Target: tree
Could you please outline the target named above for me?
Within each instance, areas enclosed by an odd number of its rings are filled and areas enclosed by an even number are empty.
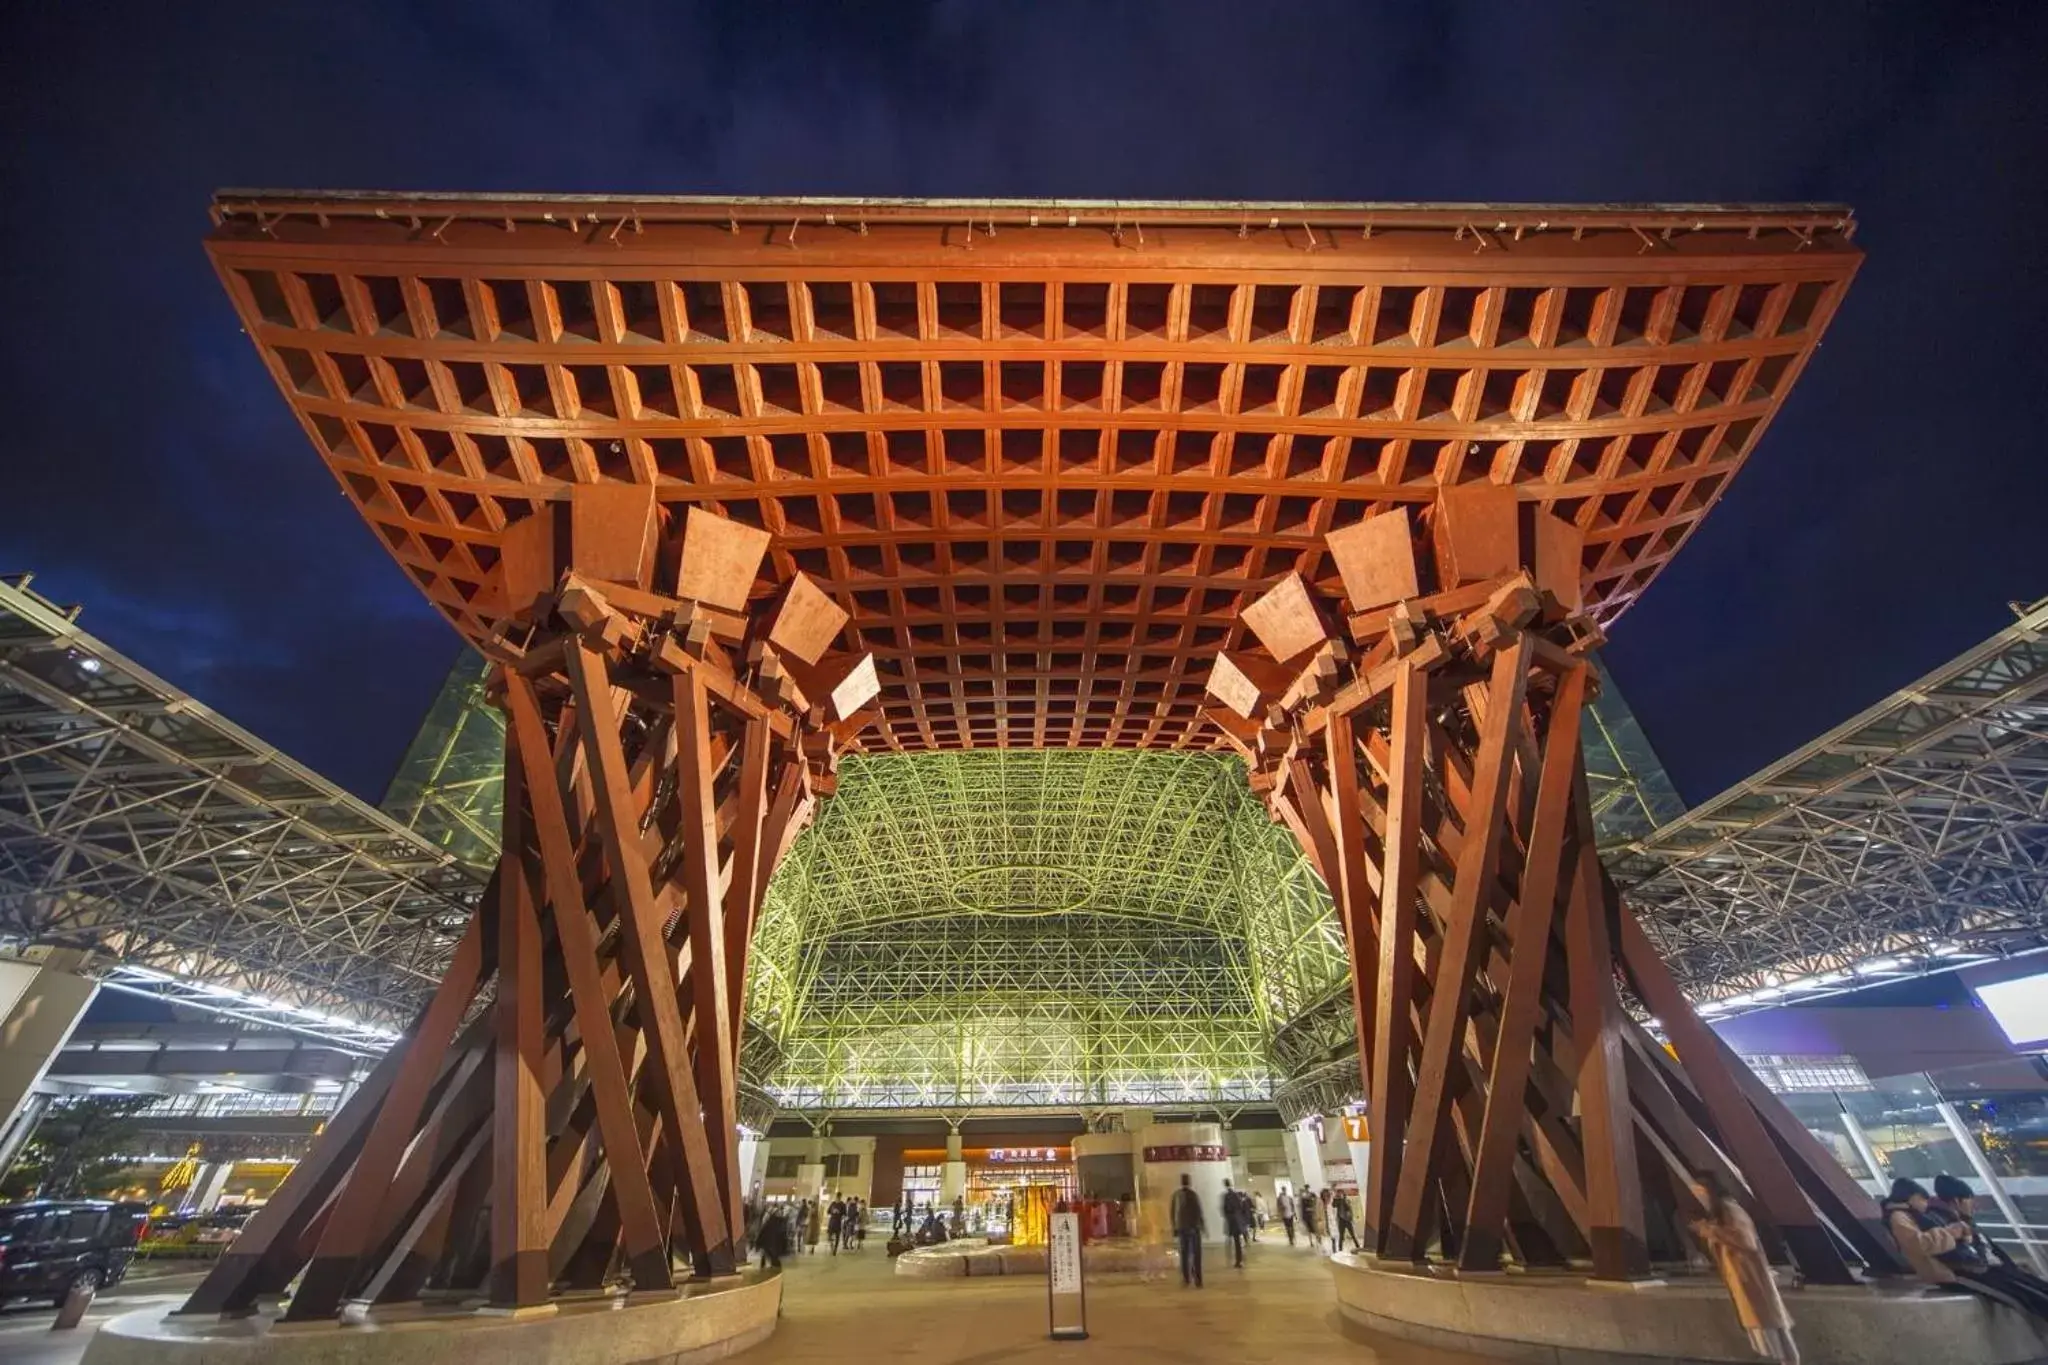
[[[52,1103],[7,1182],[9,1194],[32,1189],[37,1197],[56,1198],[96,1192],[129,1160],[122,1148],[141,1128],[136,1116],[157,1098],[149,1095],[104,1095],[60,1099]]]

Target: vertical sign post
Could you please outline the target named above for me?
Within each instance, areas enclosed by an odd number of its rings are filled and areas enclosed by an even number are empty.
[[[1087,1339],[1082,1258],[1082,1243],[1079,1215],[1062,1202],[1050,1218],[1047,1252],[1050,1337],[1057,1339]]]

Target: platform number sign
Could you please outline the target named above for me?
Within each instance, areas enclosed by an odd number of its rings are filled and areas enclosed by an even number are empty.
[[[1062,1210],[1053,1213],[1050,1218],[1047,1253],[1049,1315],[1050,1337],[1057,1339],[1087,1339],[1082,1260],[1082,1241],[1078,1213]]]

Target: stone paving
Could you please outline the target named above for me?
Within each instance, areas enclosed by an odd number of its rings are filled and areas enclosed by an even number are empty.
[[[1396,1340],[1369,1336],[1340,1322],[1330,1275],[1320,1255],[1269,1237],[1249,1250],[1244,1271],[1229,1268],[1225,1247],[1205,1248],[1206,1288],[1184,1290],[1177,1277],[1117,1279],[1088,1285],[1088,1341],[1050,1341],[1043,1277],[925,1280],[895,1276],[875,1240],[858,1254],[795,1257],[787,1262],[783,1320],[774,1338],[737,1358],[753,1365],[906,1360],[928,1365],[1030,1365],[1035,1362],[1144,1361],[1256,1363],[1284,1361],[1296,1365],[1477,1365],[1481,1357],[1429,1350]]]

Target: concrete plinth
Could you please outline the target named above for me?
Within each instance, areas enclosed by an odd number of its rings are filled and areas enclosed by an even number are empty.
[[[113,1319],[100,1329],[83,1357],[87,1365],[467,1365],[507,1365],[528,1359],[558,1365],[692,1365],[722,1359],[765,1340],[776,1328],[783,1278],[770,1274],[691,1284],[683,1293],[622,1301],[611,1297],[564,1301],[540,1316],[486,1314],[458,1307],[413,1306],[389,1315],[374,1309],[363,1322],[279,1326],[270,1314],[241,1319],[176,1316],[161,1306]]]
[[[1342,1317],[1377,1332],[1430,1346],[1548,1365],[1616,1365],[1631,1362],[1713,1365],[1756,1361],[1725,1289],[1707,1278],[1639,1287],[1607,1287],[1571,1275],[1534,1273],[1460,1278],[1406,1267],[1379,1266],[1370,1259],[1346,1253],[1329,1258]],[[1925,1365],[1934,1361],[1968,1361],[1975,1365],[2018,1365],[2048,1354],[2048,1340],[2020,1315],[1970,1296],[1935,1293],[1912,1284],[1900,1287],[1811,1287],[1785,1293],[1804,1365]]]
[[[963,1239],[905,1252],[894,1260],[894,1272],[900,1277],[926,1279],[973,1278],[996,1276],[1044,1276],[1047,1271],[1047,1247],[991,1245],[981,1239]],[[1170,1266],[1171,1254],[1164,1248],[1148,1246],[1126,1238],[1086,1245],[1083,1254],[1084,1275],[1090,1282],[1105,1276],[1147,1274],[1161,1277]]]

